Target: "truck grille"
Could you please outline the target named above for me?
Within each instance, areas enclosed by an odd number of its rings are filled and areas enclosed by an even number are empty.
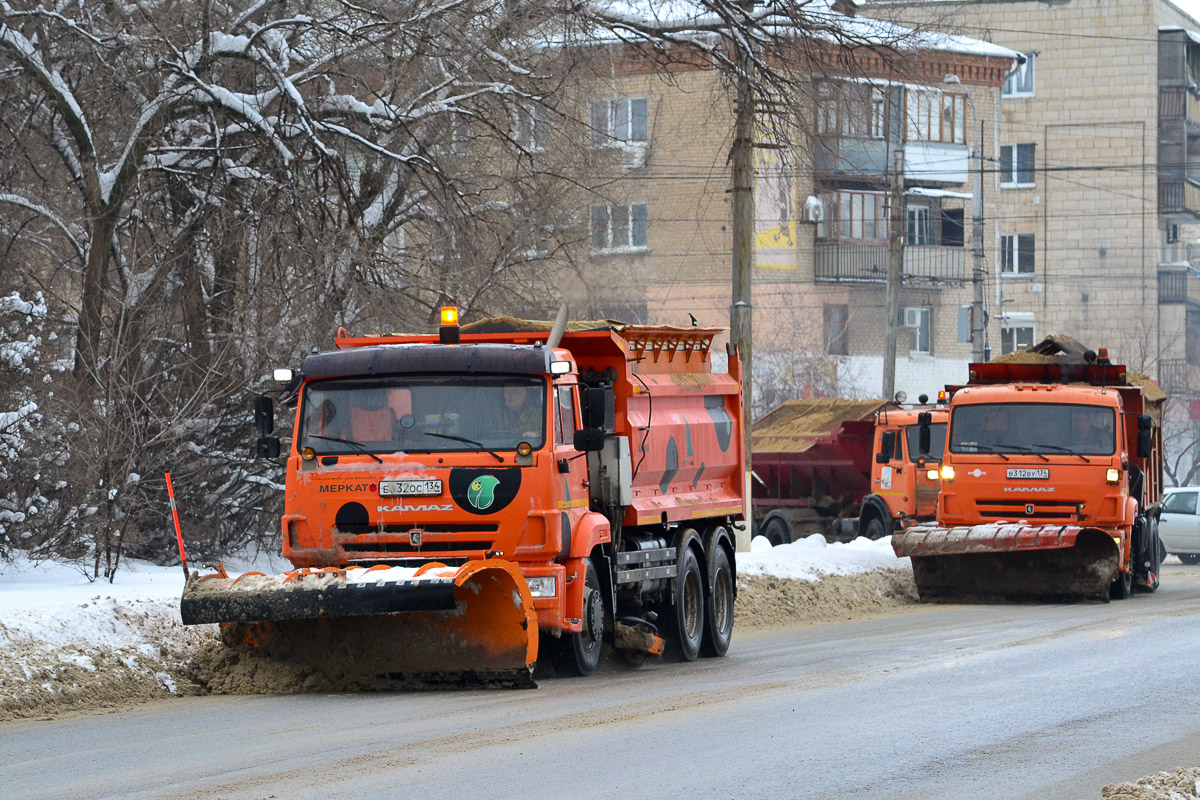
[[[499,529],[497,524],[429,524],[410,523],[401,525],[367,526],[345,526],[335,530],[335,542],[352,562],[381,562],[398,563],[404,560],[436,559],[447,562],[455,557],[465,559],[482,555],[493,548],[494,537],[459,538],[466,534],[495,533]],[[420,530],[420,546],[412,544],[412,534]]]
[[[1016,499],[977,499],[975,503],[978,514],[985,517],[993,517],[1011,520],[1020,519],[1059,519],[1078,520],[1083,503],[1077,500],[1059,499]]]

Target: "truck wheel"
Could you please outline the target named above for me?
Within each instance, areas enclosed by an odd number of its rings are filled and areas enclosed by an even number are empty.
[[[1162,556],[1162,546],[1159,536],[1157,519],[1149,518],[1146,523],[1146,529],[1149,540],[1144,548],[1143,562],[1148,562],[1148,566],[1141,566],[1138,570],[1135,583],[1135,589],[1142,592],[1153,593],[1159,588]]]
[[[791,543],[792,539],[789,525],[785,520],[779,517],[772,517],[764,526],[761,534],[769,540],[772,546],[776,546]]]
[[[556,673],[561,676],[586,676],[592,673],[599,663],[605,631],[605,608],[598,576],[591,559],[584,559],[585,570],[584,597],[582,616],[582,630],[577,633],[564,633],[554,644],[551,654]]]
[[[864,533],[865,537],[872,540],[877,540],[882,538],[891,534],[890,526],[886,525],[883,520],[876,516],[872,516],[866,526]]]
[[[679,556],[678,571],[673,608],[665,616],[670,622],[670,644],[679,661],[692,661],[697,658],[705,630],[705,604],[703,576],[694,550],[685,546]]]
[[[1120,600],[1130,598],[1133,588],[1133,576],[1132,571],[1118,571],[1117,575],[1110,589],[1110,598],[1114,600]]]
[[[702,646],[703,654],[710,656],[725,656],[732,638],[734,615],[734,583],[733,572],[726,549],[717,543],[710,557],[711,562],[709,590],[706,594],[704,636]]]

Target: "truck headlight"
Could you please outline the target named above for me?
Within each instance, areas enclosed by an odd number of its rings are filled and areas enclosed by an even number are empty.
[[[527,578],[527,584],[533,597],[538,598],[552,597],[556,596],[557,585],[556,576],[541,576]]]
[[[939,470],[932,468],[927,470],[927,478],[932,481],[933,480],[937,480],[939,476]]]
[[[1119,483],[1121,476],[1120,470],[1116,468],[1107,468],[1106,479],[1108,483],[1113,484]]]
[[[941,468],[941,478],[946,481],[950,481],[954,480],[955,472],[953,465],[943,465]]]

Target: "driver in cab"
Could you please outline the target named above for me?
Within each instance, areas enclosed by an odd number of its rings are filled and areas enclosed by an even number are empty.
[[[504,388],[504,402],[492,418],[490,427],[496,432],[505,432],[529,441],[537,441],[540,437],[540,429],[542,425],[542,410],[538,403],[538,393],[525,385],[509,385]]]

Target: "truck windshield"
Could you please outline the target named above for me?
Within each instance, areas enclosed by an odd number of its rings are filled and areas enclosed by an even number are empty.
[[[932,423],[930,427],[930,445],[929,452],[923,456],[929,459],[941,460],[944,451],[947,423]],[[919,425],[908,425],[906,431],[909,460],[915,463],[922,455],[919,448]]]
[[[1095,455],[1112,455],[1115,451],[1115,409],[1088,405],[1039,403],[965,404],[953,409],[950,427],[950,450],[954,453],[1014,452],[1019,453]]]
[[[538,449],[545,443],[546,381],[536,376],[477,376],[440,374],[324,379],[307,383],[302,400],[301,426],[297,437],[300,448],[310,447],[320,455],[399,452],[513,451],[522,440]]]

